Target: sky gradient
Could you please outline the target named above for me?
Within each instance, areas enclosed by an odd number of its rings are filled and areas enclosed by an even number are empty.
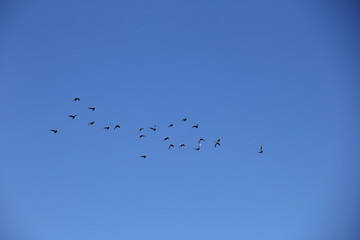
[[[35,0],[30,2],[18,0],[0,2],[0,238],[6,240],[91,240],[104,239],[151,240],[216,239],[239,240],[358,240],[360,216],[360,138],[360,81],[360,32],[359,5],[353,1],[199,1],[55,1]],[[200,151],[192,150],[200,136],[207,140]],[[176,147],[170,151],[162,140],[167,135]],[[120,124],[122,129],[104,131],[102,126]],[[138,140],[140,126],[146,128],[146,138]],[[222,137],[222,148],[213,149],[214,140]],[[79,114],[75,120],[68,119],[67,114]],[[58,134],[50,133],[50,128],[61,128]],[[264,155],[257,154],[260,145],[264,146]],[[88,110],[89,105],[98,107],[94,113]],[[148,128],[157,125],[157,132],[150,132]],[[179,143],[186,143],[186,148],[178,150]],[[81,102],[72,102],[73,97],[81,97]],[[199,129],[191,129],[192,124],[199,124]],[[97,121],[93,126],[86,125],[91,120]],[[143,154],[149,155],[145,160],[138,157]],[[167,128],[168,123],[175,123],[172,129]],[[186,116],[189,122],[179,122]]]

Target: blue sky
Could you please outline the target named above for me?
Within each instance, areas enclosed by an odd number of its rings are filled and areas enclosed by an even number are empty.
[[[0,237],[11,240],[114,239],[143,240],[181,239],[314,240],[358,240],[360,234],[355,223],[359,221],[360,180],[359,145],[359,96],[360,56],[359,5],[351,1],[199,1],[23,1],[19,0],[0,4],[0,213]],[[158,126],[157,132],[146,131],[146,138],[139,140],[137,129],[146,127]],[[166,135],[177,146],[170,152],[162,140]],[[207,140],[200,151],[192,150],[200,136]],[[122,129],[105,131],[102,126],[120,124]],[[213,149],[214,141],[221,137],[222,148]],[[58,134],[51,134],[49,128],[61,128]],[[264,155],[256,154],[260,145],[264,146]],[[78,113],[78,117],[73,121],[66,115]],[[95,113],[86,109],[90,106],[97,106]],[[180,150],[176,147],[184,142],[187,148]],[[81,102],[72,102],[73,97],[81,97]],[[93,127],[86,124],[91,120],[97,121]],[[191,125],[199,123],[199,129],[192,129]],[[145,160],[138,158],[143,154],[149,155]],[[175,123],[172,129],[167,128],[168,123]],[[179,122],[186,116],[189,122]]]

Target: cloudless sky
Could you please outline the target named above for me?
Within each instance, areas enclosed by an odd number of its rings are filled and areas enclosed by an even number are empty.
[[[205,1],[201,0],[183,1],[110,1],[80,0],[71,1],[20,0],[0,2],[0,238],[6,240],[119,240],[200,240],[240,240],[360,240],[360,189],[359,136],[360,50],[359,5],[354,1]],[[193,150],[201,136],[206,139],[200,151]],[[105,131],[101,128],[121,124],[121,129]],[[138,139],[140,126],[145,128],[145,139]],[[212,147],[217,138],[222,138],[220,149]],[[61,128],[57,135],[50,132],[50,128]],[[68,119],[68,114],[79,114],[75,120]],[[88,111],[88,106],[96,106],[96,112]],[[148,129],[155,125],[159,128],[155,133]],[[264,148],[264,154],[257,153],[261,144]],[[174,149],[167,150],[169,143],[176,144]],[[185,149],[177,149],[180,143],[186,143]],[[80,97],[82,101],[72,102],[73,97]],[[199,124],[199,129],[191,129],[193,124]],[[170,142],[161,141],[166,136],[170,137]],[[175,123],[173,128],[166,128],[169,123]],[[92,126],[86,125],[93,120],[97,122]],[[147,153],[146,160],[138,157]],[[188,122],[179,122],[187,116]]]

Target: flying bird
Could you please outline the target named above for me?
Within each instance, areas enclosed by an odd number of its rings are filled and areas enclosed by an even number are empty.
[[[89,110],[95,111],[96,108],[94,107],[88,107]]]
[[[146,153],[145,155],[141,155],[140,158],[144,158],[144,160],[147,156]]]
[[[169,140],[169,137],[166,137],[162,140],[164,141]]]
[[[108,130],[110,129],[110,126],[107,126],[103,127],[103,129]]]
[[[193,149],[199,151],[200,150],[200,146],[196,148]]]
[[[156,124],[154,127],[150,127],[151,130],[156,131]]]
[[[184,118],[180,121],[184,122],[187,121],[187,118]]]
[[[139,131],[145,130],[144,129],[144,128],[140,128]]]
[[[73,119],[75,119],[77,115],[77,114],[73,115],[69,115],[67,116]]]
[[[80,98],[77,97],[72,100],[74,101],[80,101]]]
[[[120,125],[116,125],[114,128],[115,131],[116,128],[120,128]]]
[[[216,142],[214,146],[216,149],[217,146],[221,146],[219,142]]]
[[[198,128],[199,127],[197,123],[196,125],[192,126],[192,128]]]
[[[88,125],[92,125],[96,122],[94,121],[92,121],[88,123]]]
[[[179,148],[184,147],[185,147],[185,144],[181,144],[179,147]]]
[[[219,139],[215,142],[220,142],[221,139]]]
[[[261,153],[259,154],[263,153],[263,149],[261,145],[260,147],[260,151],[257,153]]]
[[[51,131],[55,134],[59,131],[56,129],[50,129],[50,131]]]
[[[173,123],[172,123],[167,126],[169,127],[173,127]]]
[[[169,151],[171,147],[174,147],[174,145],[172,144],[169,145]]]
[[[205,139],[201,138],[198,140],[198,144],[202,143],[201,142],[201,141],[205,141]]]
[[[145,137],[145,135],[140,135],[139,138],[141,138]]]

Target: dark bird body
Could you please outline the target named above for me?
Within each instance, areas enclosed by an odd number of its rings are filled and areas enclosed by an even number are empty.
[[[51,131],[55,134],[59,131],[56,129],[50,129],[50,131]]]
[[[88,125],[92,125],[96,122],[94,121],[92,121],[88,123]]]
[[[148,155],[143,155],[141,156],[140,157],[140,158],[144,158],[144,160],[147,156]]]
[[[121,125],[116,125],[114,128],[114,130],[121,127],[119,126]]]
[[[261,145],[260,147],[260,151],[258,153],[262,154],[263,153],[263,149]]]
[[[77,116],[77,114],[73,115],[69,115],[67,116],[73,119],[75,119]]]
[[[193,149],[199,151],[200,149],[200,147],[195,148]]]
[[[201,138],[198,140],[198,144],[202,143],[201,142],[201,141],[205,141],[205,139]]]
[[[171,124],[169,124],[168,127],[173,127],[173,123]]]
[[[80,98],[77,97],[72,100],[74,101],[80,101]]]
[[[196,125],[192,126],[192,128],[198,128],[199,127],[197,123]]]
[[[187,121],[187,118],[184,118],[180,121],[184,122]]]
[[[88,107],[89,110],[95,111],[96,108],[94,107]]]
[[[179,148],[184,147],[185,147],[185,144],[181,144],[179,147]]]
[[[108,130],[111,128],[109,126],[105,126],[104,128],[103,126],[103,129]]]
[[[151,130],[156,131],[156,124],[154,127],[150,127]]]
[[[169,150],[173,147],[175,146],[172,144],[169,145]]]
[[[145,135],[140,135],[139,138],[141,138],[145,137]]]
[[[216,149],[217,146],[221,146],[219,142],[216,142],[214,146]]]
[[[140,128],[139,131],[145,130],[144,129],[144,128]]]
[[[164,141],[169,140],[169,137],[166,137],[162,140]]]

